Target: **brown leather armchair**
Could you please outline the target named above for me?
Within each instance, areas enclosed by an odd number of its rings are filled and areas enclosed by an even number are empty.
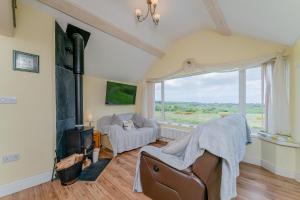
[[[158,159],[145,152],[142,152],[140,166],[141,181],[143,193],[154,200],[220,200],[221,171],[221,159],[206,151],[203,155],[197,159],[191,167],[183,171],[179,171],[169,166]]]

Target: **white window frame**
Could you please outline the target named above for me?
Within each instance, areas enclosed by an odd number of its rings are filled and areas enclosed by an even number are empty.
[[[239,71],[239,110],[241,115],[246,116],[246,70],[244,69]]]
[[[164,89],[165,89],[164,85],[164,81],[161,81],[161,110],[162,120],[165,121],[165,94]]]

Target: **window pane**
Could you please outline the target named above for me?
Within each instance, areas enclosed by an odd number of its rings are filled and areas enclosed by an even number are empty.
[[[162,112],[161,108],[162,110],[161,95],[161,83],[156,83],[155,86],[155,118],[158,120],[162,120]]]
[[[258,129],[262,129],[263,127],[263,121],[264,117],[263,112],[264,109],[262,103],[262,92],[261,71],[261,67],[256,68],[247,69],[246,72],[246,116],[250,127],[253,128]]]
[[[165,115],[166,121],[178,123],[189,124],[195,125],[204,123],[211,119],[213,119],[230,114],[239,112],[238,105],[239,98],[238,89],[238,85],[239,81],[238,72],[228,72],[224,73],[212,73],[175,79],[165,81]]]

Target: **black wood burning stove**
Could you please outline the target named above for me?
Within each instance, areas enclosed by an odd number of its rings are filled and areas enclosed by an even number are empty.
[[[65,149],[66,156],[71,155],[75,153],[83,153],[89,157],[90,158],[92,158],[93,148],[94,148],[93,137],[93,128],[85,127],[81,128],[77,128],[71,129],[66,131],[64,136],[65,138],[65,144],[66,151]]]
[[[84,154],[84,159],[87,157],[92,158],[93,148],[94,148],[93,139],[93,128],[83,126],[83,84],[82,77],[84,73],[84,49],[91,34],[79,28],[69,24],[66,33],[57,25],[56,28],[56,70],[57,68],[56,75],[57,93],[57,97],[59,104],[57,123],[57,129],[60,136],[58,140],[57,145],[60,153],[56,152],[55,164],[64,158],[75,153]],[[57,171],[57,175],[60,179],[62,185],[67,185],[75,182],[82,171],[82,167],[84,160],[83,160],[65,169],[61,169]],[[52,177],[53,177],[56,165],[54,165]],[[74,84],[73,86],[70,80],[74,80]],[[74,78],[71,76],[73,71]],[[74,124],[74,117],[75,119],[75,127]]]

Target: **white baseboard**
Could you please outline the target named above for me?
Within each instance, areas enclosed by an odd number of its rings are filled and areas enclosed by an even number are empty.
[[[276,167],[275,165],[267,161],[263,160],[262,161],[262,167],[263,167],[268,170],[278,175],[294,179],[296,179],[296,172],[294,171],[292,171]]]
[[[273,172],[274,174],[276,171],[276,167],[271,163],[267,161],[263,160],[261,160],[261,166],[269,171]]]
[[[245,157],[243,161],[243,162],[255,165],[260,166],[261,166],[261,160],[256,158],[246,157]]]
[[[276,167],[273,163],[270,162],[265,160],[261,160],[254,158],[249,158],[245,157],[243,161],[244,162],[255,165],[260,166],[273,173],[278,175],[294,179],[299,182],[300,182],[300,174],[295,172],[296,171],[292,171]]]
[[[15,181],[4,185],[0,185],[0,197],[1,197],[18,192],[31,187],[50,181],[51,179],[52,174],[52,170],[49,170],[49,171],[30,177],[20,180]]]
[[[300,182],[300,173],[295,173],[295,180],[299,182]]]

